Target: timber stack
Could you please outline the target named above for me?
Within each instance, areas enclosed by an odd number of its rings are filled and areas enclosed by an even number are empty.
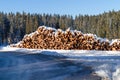
[[[23,39],[17,44],[13,44],[9,46],[14,47],[22,48],[37,49],[56,49],[71,50],[71,49],[78,50],[106,50],[111,51],[116,50],[120,51],[120,40],[118,39],[116,39],[112,41],[110,41],[106,39],[99,38],[95,35],[91,34],[84,34],[81,32],[76,30],[72,31],[73,30],[68,29],[65,31],[60,30],[62,29],[55,30],[57,29],[49,28],[44,26],[40,26],[35,32],[28,35],[25,35]]]

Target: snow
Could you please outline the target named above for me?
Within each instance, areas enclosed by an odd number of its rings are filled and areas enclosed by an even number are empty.
[[[96,35],[89,33],[83,35],[86,36],[90,36],[94,37]]]
[[[38,31],[34,31],[36,32],[33,32],[27,35],[28,36],[32,38],[33,35],[35,34],[39,34]]]
[[[114,80],[120,80],[120,68],[117,68],[115,72],[114,71],[113,76]]]
[[[56,29],[51,27],[45,26],[39,26],[41,27],[39,28],[44,27],[44,29],[52,30],[56,31]]]
[[[109,44],[111,45],[115,43],[119,44],[120,43],[120,39],[112,39],[111,43]]]
[[[100,41],[101,43],[104,42],[109,42],[110,44],[115,42],[110,41],[112,42],[110,42],[107,38],[101,38],[96,36],[96,39]]]
[[[0,48],[0,52],[5,51],[13,51],[22,52],[30,54],[34,54],[36,53],[48,55],[57,56],[64,56],[68,57],[65,59],[72,60],[78,62],[83,63],[83,65],[92,67],[95,71],[96,74],[102,77],[107,78],[110,80],[120,80],[120,51],[103,51],[87,50],[51,50],[47,49],[46,51],[46,49],[40,50],[36,49],[32,49],[18,48],[14,48],[7,46],[8,47],[4,47]]]
[[[27,34],[23,37],[29,36],[31,39],[34,34],[40,34],[38,33],[40,32],[36,31],[29,34]],[[54,28],[43,26],[38,27],[41,28],[43,27],[44,29],[45,31],[45,29],[52,30],[56,31],[56,29]]]
[[[96,74],[102,77],[107,78],[109,79],[107,80],[120,80],[120,51],[104,51],[88,50],[58,50],[42,49],[33,49],[17,48],[13,48],[8,46],[6,47],[0,47],[0,52],[9,51],[23,52],[27,54],[37,54],[35,53],[42,54],[56,56],[64,56],[68,57],[65,59],[72,60],[78,62],[83,63],[83,65],[87,66],[91,66],[95,71]],[[77,32],[84,35],[85,36],[89,36],[93,37],[97,40],[100,40],[100,42],[109,42],[111,46],[112,45],[117,42],[118,45],[120,42],[120,40],[119,39],[115,39],[110,41],[108,39],[104,38],[105,39],[96,36],[96,35],[90,33],[88,34],[84,34],[80,31],[75,30],[71,30],[69,29],[65,31],[63,31],[60,29],[57,30],[53,28],[42,26],[40,26],[45,28],[43,29],[49,29],[47,30],[51,29],[56,31],[52,34],[55,34],[57,36],[58,33],[56,32],[59,31],[63,33],[66,33],[66,31],[71,31],[72,34],[74,34],[74,32]],[[40,34],[36,31],[28,35],[25,36],[30,36],[32,39],[32,37],[35,33]],[[21,42],[20,42],[15,45],[17,45],[21,44]]]

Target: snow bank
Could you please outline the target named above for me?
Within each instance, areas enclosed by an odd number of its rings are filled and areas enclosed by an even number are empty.
[[[113,80],[120,80],[120,67],[119,67],[117,68],[116,69],[116,70],[113,74]]]
[[[71,57],[71,58],[74,57],[89,56],[120,56],[120,51],[105,51],[91,50],[58,50],[44,49],[33,49],[23,48],[19,48],[7,46],[8,47],[2,47],[0,50],[1,51],[11,51],[24,52],[32,54],[36,53],[40,53],[46,51],[48,51],[48,53],[45,54],[49,55],[53,55],[54,57],[54,54],[53,53],[49,54],[49,52],[54,52],[58,53],[58,55],[61,54],[61,55]]]
[[[109,80],[120,80],[120,51],[104,51],[88,50],[54,50],[46,49],[48,50],[42,49],[44,50],[40,49],[42,50],[38,49],[32,49],[18,48],[14,48],[7,46],[9,47],[5,47],[1,48],[0,52],[7,51],[12,51],[21,52],[29,54],[41,54],[55,56],[66,56],[66,60],[71,60],[76,62],[83,63],[83,65],[87,66],[91,66],[95,71],[95,73],[102,77],[103,77]]]

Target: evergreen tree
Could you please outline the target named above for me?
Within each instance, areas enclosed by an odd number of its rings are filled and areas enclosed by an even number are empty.
[[[23,37],[24,35],[32,32],[36,30],[38,27],[43,25],[55,28],[57,29],[60,28],[64,30],[70,27],[72,29],[76,29],[82,31],[84,33],[91,33],[95,34],[100,37],[112,39],[116,38],[120,38],[120,11],[115,12],[114,10],[112,11],[102,13],[104,14],[94,15],[78,15],[74,18],[70,15],[63,15],[53,14],[55,15],[49,14],[33,14],[22,12],[24,13],[18,13],[20,12],[14,13],[6,13],[0,12],[0,45],[8,42],[10,43],[14,43],[20,41]]]

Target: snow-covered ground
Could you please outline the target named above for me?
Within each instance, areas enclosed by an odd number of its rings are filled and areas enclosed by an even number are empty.
[[[44,50],[29,49],[19,48],[3,47],[1,47],[0,50],[0,52],[7,51],[12,51],[21,52],[34,54],[35,53],[43,54],[47,55],[60,56],[64,56],[68,57],[66,59],[75,61],[76,62],[84,63],[82,64],[86,66],[90,66],[95,70],[95,74],[96,73],[100,76],[107,78],[109,79],[107,80],[120,80],[120,51],[100,51],[90,50],[92,51],[88,50],[48,50],[50,49]]]

